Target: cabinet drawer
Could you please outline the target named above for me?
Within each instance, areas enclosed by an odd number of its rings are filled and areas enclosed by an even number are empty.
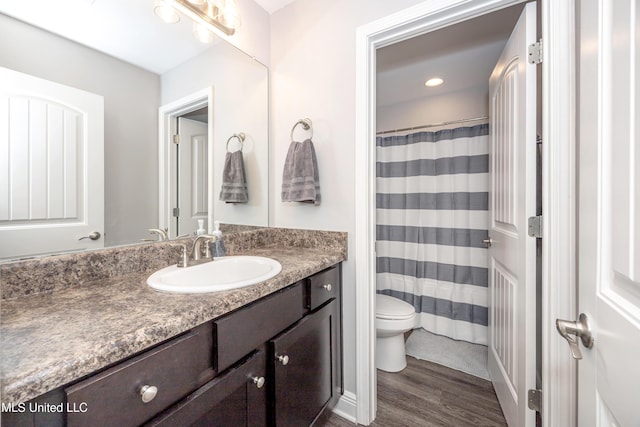
[[[214,322],[216,339],[217,371],[221,372],[242,358],[277,334],[303,317],[304,313],[303,290],[302,281],[292,286],[248,306],[242,308],[219,319]]]
[[[307,279],[309,284],[308,297],[308,301],[307,306],[312,310],[314,310],[329,300],[338,296],[340,284],[340,269],[338,265],[312,276]]]
[[[68,426],[94,426],[101,425],[134,426],[139,425],[197,388],[201,382],[201,376],[210,371],[212,363],[212,324],[208,323],[194,329],[183,335],[70,387],[65,390],[70,407],[86,409],[86,412],[71,412],[67,414]],[[154,398],[146,403],[142,399],[142,389],[146,386],[157,387],[157,392]]]

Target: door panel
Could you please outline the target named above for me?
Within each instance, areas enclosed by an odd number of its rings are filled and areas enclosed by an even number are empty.
[[[332,315],[336,301],[328,304],[316,312],[305,317],[292,328],[270,341],[270,362],[274,376],[274,424],[283,427],[309,426],[316,416],[333,395],[332,358],[336,349],[332,347],[331,333]],[[286,362],[280,362],[279,356],[287,357]]]
[[[103,150],[104,117],[103,97],[0,67],[0,178],[0,258],[6,258],[103,247],[103,238],[77,240],[93,231],[104,233],[104,181]]]
[[[180,209],[180,214],[178,224],[178,234],[186,234],[195,232],[198,227],[198,219],[204,220],[205,228],[207,228],[208,206],[208,154],[207,123],[181,117],[178,120],[178,127],[180,136],[178,174],[178,205]]]
[[[491,189],[490,236],[492,243],[489,252],[489,271],[490,301],[488,369],[507,422],[511,426],[534,426],[534,412],[527,408],[527,390],[535,386],[536,322],[535,239],[527,235],[527,218],[536,214],[536,70],[534,65],[528,63],[528,46],[535,41],[536,15],[535,3],[528,3],[525,8],[491,75],[490,83],[491,149],[490,155],[492,180]]]
[[[583,359],[578,362],[578,425],[583,426],[638,426],[638,397],[640,393],[640,270],[640,171],[639,128],[640,119],[639,54],[639,25],[640,8],[636,0],[599,1],[595,0],[581,0],[580,5],[579,160],[579,256],[578,261],[579,309],[589,317],[595,340],[592,350],[581,348]]]

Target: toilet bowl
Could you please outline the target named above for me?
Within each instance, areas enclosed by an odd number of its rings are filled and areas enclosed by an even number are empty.
[[[413,306],[406,302],[396,298],[376,293],[376,367],[384,371],[391,372],[398,372],[404,369],[407,365],[406,361],[404,333],[414,328],[416,315],[415,311]]]

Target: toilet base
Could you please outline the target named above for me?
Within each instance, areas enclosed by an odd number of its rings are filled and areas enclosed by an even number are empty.
[[[388,372],[398,372],[403,370],[407,366],[405,348],[404,333],[394,335],[376,338],[376,368]]]

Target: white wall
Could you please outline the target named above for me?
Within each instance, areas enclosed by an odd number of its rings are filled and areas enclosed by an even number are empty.
[[[345,231],[349,233],[349,259],[344,265],[344,325],[345,387],[348,392],[355,393],[355,272],[353,263],[355,222],[354,188],[355,118],[355,32],[357,27],[416,4],[420,0],[355,0],[347,2],[336,0],[298,0],[271,15],[271,157],[270,161],[271,185],[271,226]],[[291,128],[297,120],[308,116],[313,121],[314,131],[313,139],[318,158],[322,203],[318,206],[281,203],[282,169],[289,145]]]
[[[212,172],[214,180],[212,192],[214,200],[214,219],[228,223],[250,225],[268,225],[269,198],[268,178],[269,157],[268,72],[266,67],[226,43],[221,42],[198,56],[162,75],[162,104],[165,105],[212,86],[214,90],[213,103],[214,127],[214,167]],[[226,149],[226,143],[229,137],[240,132],[245,133],[246,137],[243,146],[243,156],[249,196],[249,203],[235,204],[227,204],[219,200]],[[230,143],[230,150],[234,147],[237,141]]]
[[[487,116],[489,112],[488,97],[488,81],[485,87],[450,93],[438,96],[425,97],[420,99],[404,103],[386,106],[377,108],[377,131],[384,131],[425,125],[457,120]],[[479,124],[484,122],[469,122],[469,125]],[[425,129],[427,131],[438,129]]]
[[[238,9],[241,17],[241,25],[232,36],[224,38],[229,42],[267,66],[270,64],[270,15],[253,0],[237,0]]]
[[[104,120],[105,132],[105,228],[104,233],[106,246],[133,242],[148,236],[147,228],[157,226],[158,218],[157,113],[160,97],[160,80],[159,76],[76,43],[0,14],[0,66],[4,67],[98,94],[104,97],[105,116]],[[135,181],[136,187],[130,186]]]

